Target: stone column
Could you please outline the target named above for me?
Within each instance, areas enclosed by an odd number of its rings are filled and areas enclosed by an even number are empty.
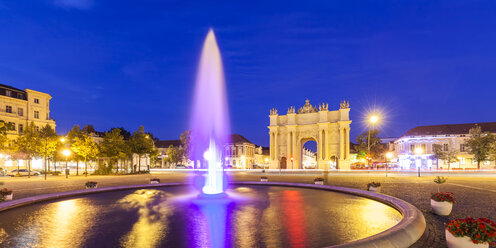
[[[317,166],[318,168],[320,164],[319,162],[321,159],[323,150],[322,147],[322,138],[323,140],[321,131],[319,128],[318,134],[317,151]]]
[[[297,147],[296,140],[296,132],[292,132],[292,154],[293,154],[295,158],[295,162],[297,166],[296,167],[300,168],[300,162],[299,151]]]
[[[326,136],[325,151],[326,149],[325,155],[325,159],[328,160],[330,156],[329,155],[330,151],[329,153],[329,142],[330,140],[329,129],[326,129],[325,132]]]
[[[292,157],[291,148],[291,133],[289,130],[287,133],[286,145],[287,145],[286,149],[287,147],[287,159],[290,159],[291,155]]]
[[[270,160],[273,160],[274,158],[273,154],[274,154],[273,137],[273,132],[269,132],[270,139],[269,148],[270,146],[269,152]]]
[[[345,158],[348,159],[349,159],[350,151],[350,142],[349,137],[350,133],[350,129],[349,127],[344,130],[346,130],[345,137],[346,141],[345,146]]]
[[[277,133],[278,135],[277,129],[274,133],[274,159],[277,163],[278,161],[278,155],[279,151],[278,144],[279,146],[278,141],[278,137]],[[279,165],[280,167],[280,162]]]
[[[344,137],[343,128],[340,127],[339,130],[339,159],[344,159]]]

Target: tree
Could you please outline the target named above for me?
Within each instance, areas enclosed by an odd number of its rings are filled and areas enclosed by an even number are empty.
[[[103,140],[99,145],[101,155],[110,159],[110,164],[111,166],[121,158],[123,157],[125,142],[120,129],[113,129],[109,132],[106,132],[104,136]],[[118,163],[117,165],[117,172],[118,170]]]
[[[133,132],[133,134],[130,140],[130,147],[132,152],[138,155],[138,170],[140,173],[141,165],[141,157],[147,154],[149,154],[153,153],[155,149],[153,140],[152,140],[150,136],[145,133],[144,128],[143,126],[140,126],[137,131]],[[150,169],[148,164],[148,170]]]
[[[181,161],[183,156],[183,152],[177,147],[170,145],[167,150],[167,157],[166,161],[170,163],[171,164],[177,165],[177,163]]]
[[[7,136],[7,131],[12,130],[12,125],[3,121],[4,120],[0,120],[0,151],[6,152],[9,148],[9,140]]]
[[[489,159],[491,152],[492,146],[496,139],[491,133],[487,132],[483,132],[480,126],[476,125],[469,130],[470,138],[465,142],[468,146],[468,152],[474,155],[473,159],[477,162],[478,169],[480,169],[480,162],[484,161]]]
[[[191,134],[190,130],[186,130],[185,132],[180,135],[180,138],[182,146],[182,154],[185,158],[186,160],[190,159],[190,147],[191,141],[190,143],[191,138]]]
[[[39,148],[41,145],[40,133],[36,129],[34,122],[30,122],[22,134],[18,136],[15,142],[15,145],[17,152],[22,153],[26,159],[28,163],[28,177],[30,177],[31,167],[31,159],[37,155],[38,155]]]
[[[79,157],[83,159],[85,167],[85,175],[86,177],[88,173],[87,170],[87,165],[88,159],[92,159],[92,158],[96,157],[99,151],[97,145],[94,141],[92,137],[87,133],[83,133],[77,137],[74,138],[74,140],[71,145],[71,148],[75,154]]]
[[[131,132],[130,132],[124,128],[122,127],[114,127],[109,130],[109,132],[113,131],[114,129],[118,129],[120,130],[120,134],[123,136],[124,140],[129,140],[131,137]]]
[[[453,149],[449,149],[448,151],[444,151],[441,144],[433,144],[433,157],[438,160],[440,159],[445,161],[448,165],[448,170],[450,170],[450,166],[452,162],[453,163],[458,162],[458,157],[456,151]]]
[[[378,136],[379,132],[377,129],[373,129],[371,130],[370,131],[370,152],[369,154],[368,147],[369,131],[363,133],[358,136],[357,135],[356,141],[358,145],[357,148],[358,152],[357,159],[361,159],[365,158],[376,159],[380,157],[384,152],[386,147],[382,145],[381,142],[380,138]]]
[[[47,178],[48,169],[47,162],[48,158],[52,157],[53,155],[57,150],[58,137],[55,131],[50,125],[46,124],[39,132],[40,144],[37,148],[37,153],[42,156],[43,156],[45,165],[45,181]]]
[[[87,135],[88,137],[91,132],[92,129],[94,133],[93,125],[92,127],[91,124],[89,129],[87,124],[82,130],[79,125],[74,125],[72,129],[68,132],[67,136],[67,140],[68,144],[72,148],[74,143],[77,139],[82,140],[80,139],[84,139],[83,136]],[[71,156],[75,159],[76,163],[76,175],[78,175],[79,167],[79,161],[83,158],[76,153]]]

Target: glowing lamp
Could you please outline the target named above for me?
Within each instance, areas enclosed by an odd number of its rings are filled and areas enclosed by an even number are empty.
[[[387,158],[390,159],[393,157],[393,153],[391,152],[387,152],[386,155]]]
[[[67,149],[63,150],[62,154],[67,157],[68,156],[71,154],[71,151]]]

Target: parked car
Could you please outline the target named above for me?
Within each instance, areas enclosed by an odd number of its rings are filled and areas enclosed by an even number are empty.
[[[7,173],[8,176],[12,176],[12,177],[18,174],[22,176],[28,176],[28,170],[26,169],[18,169],[20,170],[15,169]],[[36,171],[31,171],[31,173],[30,174],[34,176],[38,176],[40,173]]]

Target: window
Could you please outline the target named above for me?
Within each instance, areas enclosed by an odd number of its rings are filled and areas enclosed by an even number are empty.
[[[34,103],[39,104],[39,99],[38,98],[34,98]]]
[[[18,108],[18,114],[19,116],[23,116],[23,108]]]
[[[449,149],[449,148],[448,144],[443,144],[443,151],[448,151]]]
[[[35,129],[37,131],[39,131],[39,126],[36,126]]]
[[[460,163],[461,165],[465,165],[465,158],[461,157],[463,158],[459,158]]]
[[[484,165],[490,165],[490,161],[486,160],[485,162],[484,160]]]
[[[34,117],[35,119],[39,119],[39,111],[34,111]]]
[[[410,147],[410,151],[413,152],[415,151],[415,144],[411,144]]]
[[[19,128],[18,129],[21,134],[23,131],[23,124],[19,124]]]
[[[8,123],[9,125],[10,130],[16,131],[14,130],[16,130],[16,126],[14,122],[10,122]]]
[[[465,152],[466,150],[466,144],[460,144],[460,152]]]
[[[17,98],[22,99],[23,99],[23,95],[21,93],[17,93]]]
[[[49,114],[47,112],[46,116],[46,120],[49,120]]]
[[[428,152],[426,150],[426,144],[421,144],[420,146],[422,150],[423,154],[424,153]]]
[[[11,96],[12,94],[12,92],[8,90],[6,90],[6,96]]]
[[[12,106],[8,106],[7,104],[6,108],[6,112],[8,113],[12,113]]]

